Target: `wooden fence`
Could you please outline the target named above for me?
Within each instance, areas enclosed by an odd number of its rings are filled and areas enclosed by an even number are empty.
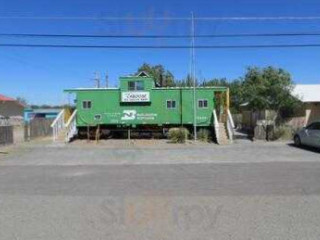
[[[25,125],[25,133],[24,133],[26,141],[41,137],[50,136],[52,135],[52,130],[51,125],[53,121],[52,119],[47,119],[37,118],[39,119],[34,119],[30,121],[30,123]]]
[[[0,126],[0,145],[11,144],[13,143],[13,126]]]

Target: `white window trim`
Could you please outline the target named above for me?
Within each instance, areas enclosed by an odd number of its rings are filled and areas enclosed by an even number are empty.
[[[208,109],[208,99],[198,99],[198,104],[197,105],[199,109]],[[200,107],[199,104],[200,100],[201,101],[204,103],[205,100],[207,102],[207,106],[205,107]]]
[[[173,99],[169,99],[167,100],[166,101],[166,109],[171,110],[177,109],[177,101]],[[174,107],[168,108],[168,102],[175,102],[175,107],[173,108]]]

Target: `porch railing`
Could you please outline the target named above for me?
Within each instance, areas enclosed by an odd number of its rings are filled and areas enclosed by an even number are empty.
[[[216,136],[217,142],[219,145],[219,139],[220,141],[219,134],[219,123],[217,115],[216,109],[213,110],[214,124],[214,128]]]
[[[65,137],[65,141],[66,143],[70,141],[77,133],[76,120],[77,110],[75,110],[70,117],[68,121],[65,126],[66,130],[65,135],[66,133]]]
[[[51,125],[51,127],[53,130],[53,141],[55,141],[57,140],[60,133],[65,127],[64,120],[65,115],[65,111],[63,110],[62,109],[55,119]]]
[[[234,129],[235,127],[234,122],[230,111],[228,108],[227,113],[227,121],[226,123],[228,136],[230,141],[232,142],[234,138]]]

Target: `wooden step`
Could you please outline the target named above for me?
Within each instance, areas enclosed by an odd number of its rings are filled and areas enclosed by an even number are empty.
[[[66,129],[64,129],[60,131],[57,138],[56,142],[64,142],[65,141]]]
[[[220,122],[219,123],[219,127],[218,132],[219,130],[219,135],[218,144],[221,145],[225,145],[230,144],[230,143],[227,133],[226,125],[224,123]]]

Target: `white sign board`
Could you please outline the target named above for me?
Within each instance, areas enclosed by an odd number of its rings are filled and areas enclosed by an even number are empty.
[[[149,102],[150,100],[150,93],[148,92],[137,91],[135,92],[122,92],[121,95],[121,101],[124,102]]]

